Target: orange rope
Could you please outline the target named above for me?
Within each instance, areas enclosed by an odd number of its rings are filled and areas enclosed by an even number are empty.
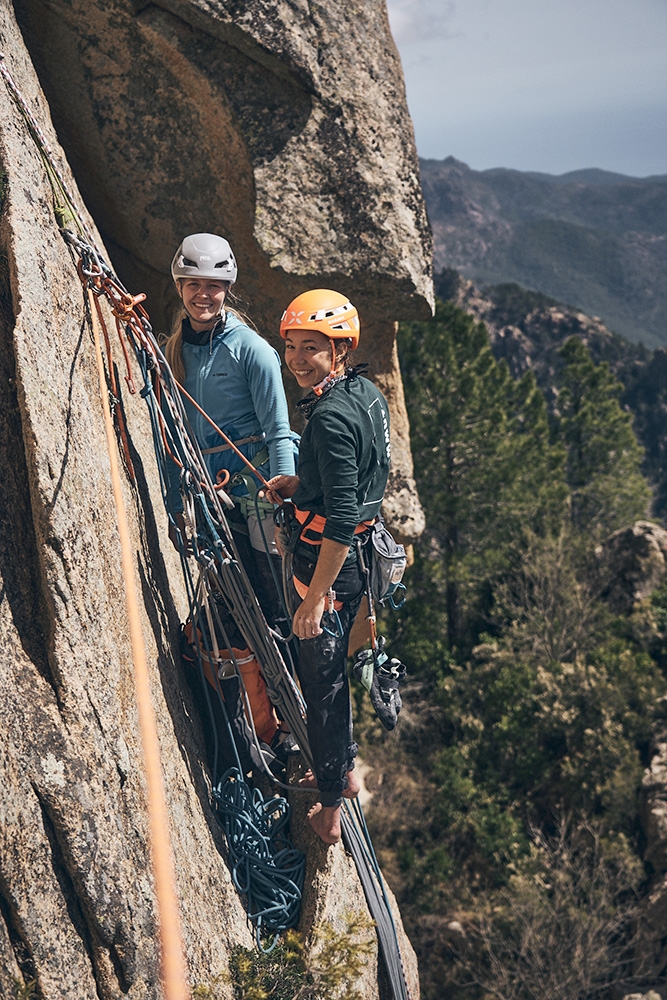
[[[175,383],[180,391],[198,411],[223,439],[232,451],[236,453],[250,470],[260,481],[263,486],[270,489],[268,482],[259,471],[226,434],[221,429],[206,412],[177,380],[174,379]]]
[[[96,355],[121,548],[122,563],[135,677],[135,684],[147,786],[147,798],[153,869],[158,909],[162,965],[162,982],[165,1000],[190,1000],[191,995],[187,982],[175,881],[173,858],[169,835],[168,817],[155,718],[151,697],[145,646],[140,621],[133,559],[116,449],[116,439],[109,405],[105,371],[101,347],[98,321],[92,291],[88,289]]]

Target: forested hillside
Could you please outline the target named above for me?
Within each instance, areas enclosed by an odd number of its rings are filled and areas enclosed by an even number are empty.
[[[652,487],[653,497],[651,514],[663,522],[667,517],[667,349],[661,348],[652,351],[612,333],[602,322],[541,293],[528,290],[514,283],[486,287],[481,290],[449,268],[435,275],[436,292],[443,301],[451,301],[486,325],[494,357],[506,360],[512,375],[518,377],[531,370],[544,394],[550,411],[558,410],[558,393],[565,361],[560,348],[574,335],[586,346],[595,362],[605,361],[621,385],[619,400],[622,407],[632,413],[634,430],[643,449],[642,471]]]
[[[427,531],[416,547],[405,607],[383,621],[392,649],[408,666],[403,716],[397,733],[387,739],[359,701],[364,728],[364,753],[372,767],[370,824],[418,952],[426,1000],[470,998],[590,1000],[639,974],[641,949],[633,938],[638,906],[651,872],[644,863],[637,797],[661,697],[667,692],[667,584],[640,600],[614,601],[621,564],[609,536],[647,515],[651,498],[630,413],[620,405],[621,386],[606,362],[596,363],[580,339],[570,338],[558,348],[558,406],[548,407],[532,370],[514,378],[505,360],[495,359],[485,327],[451,303],[439,304],[434,320],[402,326],[399,341],[418,485],[427,516]]]

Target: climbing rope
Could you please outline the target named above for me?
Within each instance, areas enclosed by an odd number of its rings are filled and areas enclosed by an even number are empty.
[[[232,768],[226,772],[213,794],[218,806],[229,849],[233,880],[239,892],[246,895],[249,920],[255,925],[258,944],[263,951],[270,952],[277,942],[281,932],[296,925],[299,919],[303,881],[303,854],[292,846],[287,834],[290,810],[286,799],[279,797],[265,799],[257,789],[251,790],[238,769]],[[264,929],[275,935],[269,947],[262,946],[261,936]]]
[[[279,707],[308,766],[314,766],[308,744],[304,700],[289,667],[289,637],[278,637],[266,621],[239,556],[224,510],[234,505],[221,484],[213,484],[184,407],[182,387],[177,384],[151,328],[149,317],[142,304],[145,295],[131,296],[103,258],[56,163],[54,154],[0,55],[0,71],[42,157],[53,192],[57,220],[85,288],[92,323],[102,328],[110,374],[114,368],[108,332],[100,305],[103,297],[111,308],[124,357],[128,392],[136,393],[127,345],[137,360],[144,381],[140,394],[148,406],[162,494],[169,520],[176,533],[191,617],[195,626],[203,625],[207,600],[214,607],[216,597],[226,607],[260,664],[271,701]],[[219,817],[226,833],[235,885],[248,899],[248,912],[256,927],[259,945],[261,930],[275,934],[297,923],[304,863],[285,837],[289,806],[278,796],[264,800],[258,790],[249,790],[239,765],[225,772],[213,793]],[[395,1000],[410,1000],[391,907],[359,802],[346,802],[341,814],[343,840],[354,859],[377,930],[380,947]],[[111,395],[120,445],[124,452],[129,476],[132,469],[116,385],[105,372],[100,347],[101,391],[106,403]],[[188,539],[182,537],[168,496],[166,463],[175,462],[179,469]],[[206,627],[199,628],[204,649],[197,638],[195,645],[202,684],[211,711],[209,686],[204,677],[203,656],[213,657]],[[175,896],[171,902],[159,898],[161,930],[178,911]],[[216,432],[251,468],[252,473],[266,486],[266,481],[217,425]],[[187,994],[167,991],[166,962],[163,967],[166,1000],[180,1000]],[[231,729],[218,681],[217,693],[227,726]],[[222,624],[218,621],[223,640],[234,657]],[[70,217],[75,223],[78,234],[64,227]],[[168,943],[162,938],[163,961]],[[197,579],[192,575],[191,562],[196,566]],[[216,743],[214,775],[218,772]],[[161,832],[166,835],[166,818]]]
[[[110,405],[105,391],[106,379],[96,315],[91,309],[94,343],[103,409],[113,491],[121,548],[123,574],[134,670],[136,699],[138,710],[145,768],[154,878],[160,923],[163,986],[167,1000],[186,1000],[189,996],[176,890],[172,848],[168,831],[168,815],[157,731],[151,697],[145,646],[141,626],[130,535],[122,491]]]

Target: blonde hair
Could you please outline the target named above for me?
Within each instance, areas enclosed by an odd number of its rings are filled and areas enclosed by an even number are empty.
[[[185,368],[182,353],[183,338],[182,329],[182,321],[187,318],[187,313],[181,304],[174,317],[171,332],[163,342],[163,353],[176,380],[183,385],[185,378]],[[231,289],[231,284],[226,282],[227,286],[227,292],[225,297],[223,311],[233,315],[246,325],[257,332],[254,325],[244,312],[237,307],[233,307],[227,304],[231,300],[234,304],[240,301]],[[184,279],[179,277],[176,281],[177,286]]]

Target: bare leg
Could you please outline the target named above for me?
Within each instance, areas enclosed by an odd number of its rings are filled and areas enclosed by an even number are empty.
[[[341,838],[340,813],[340,806],[332,807],[325,807],[318,801],[308,812],[307,818],[316,834],[323,840],[325,844],[332,845],[338,843]]]
[[[349,799],[356,798],[361,788],[360,782],[356,776],[354,769],[347,772],[348,785],[342,792],[344,797]],[[298,782],[299,786],[305,788],[311,788],[316,791],[318,787],[316,779],[311,769],[308,769],[302,778]]]

